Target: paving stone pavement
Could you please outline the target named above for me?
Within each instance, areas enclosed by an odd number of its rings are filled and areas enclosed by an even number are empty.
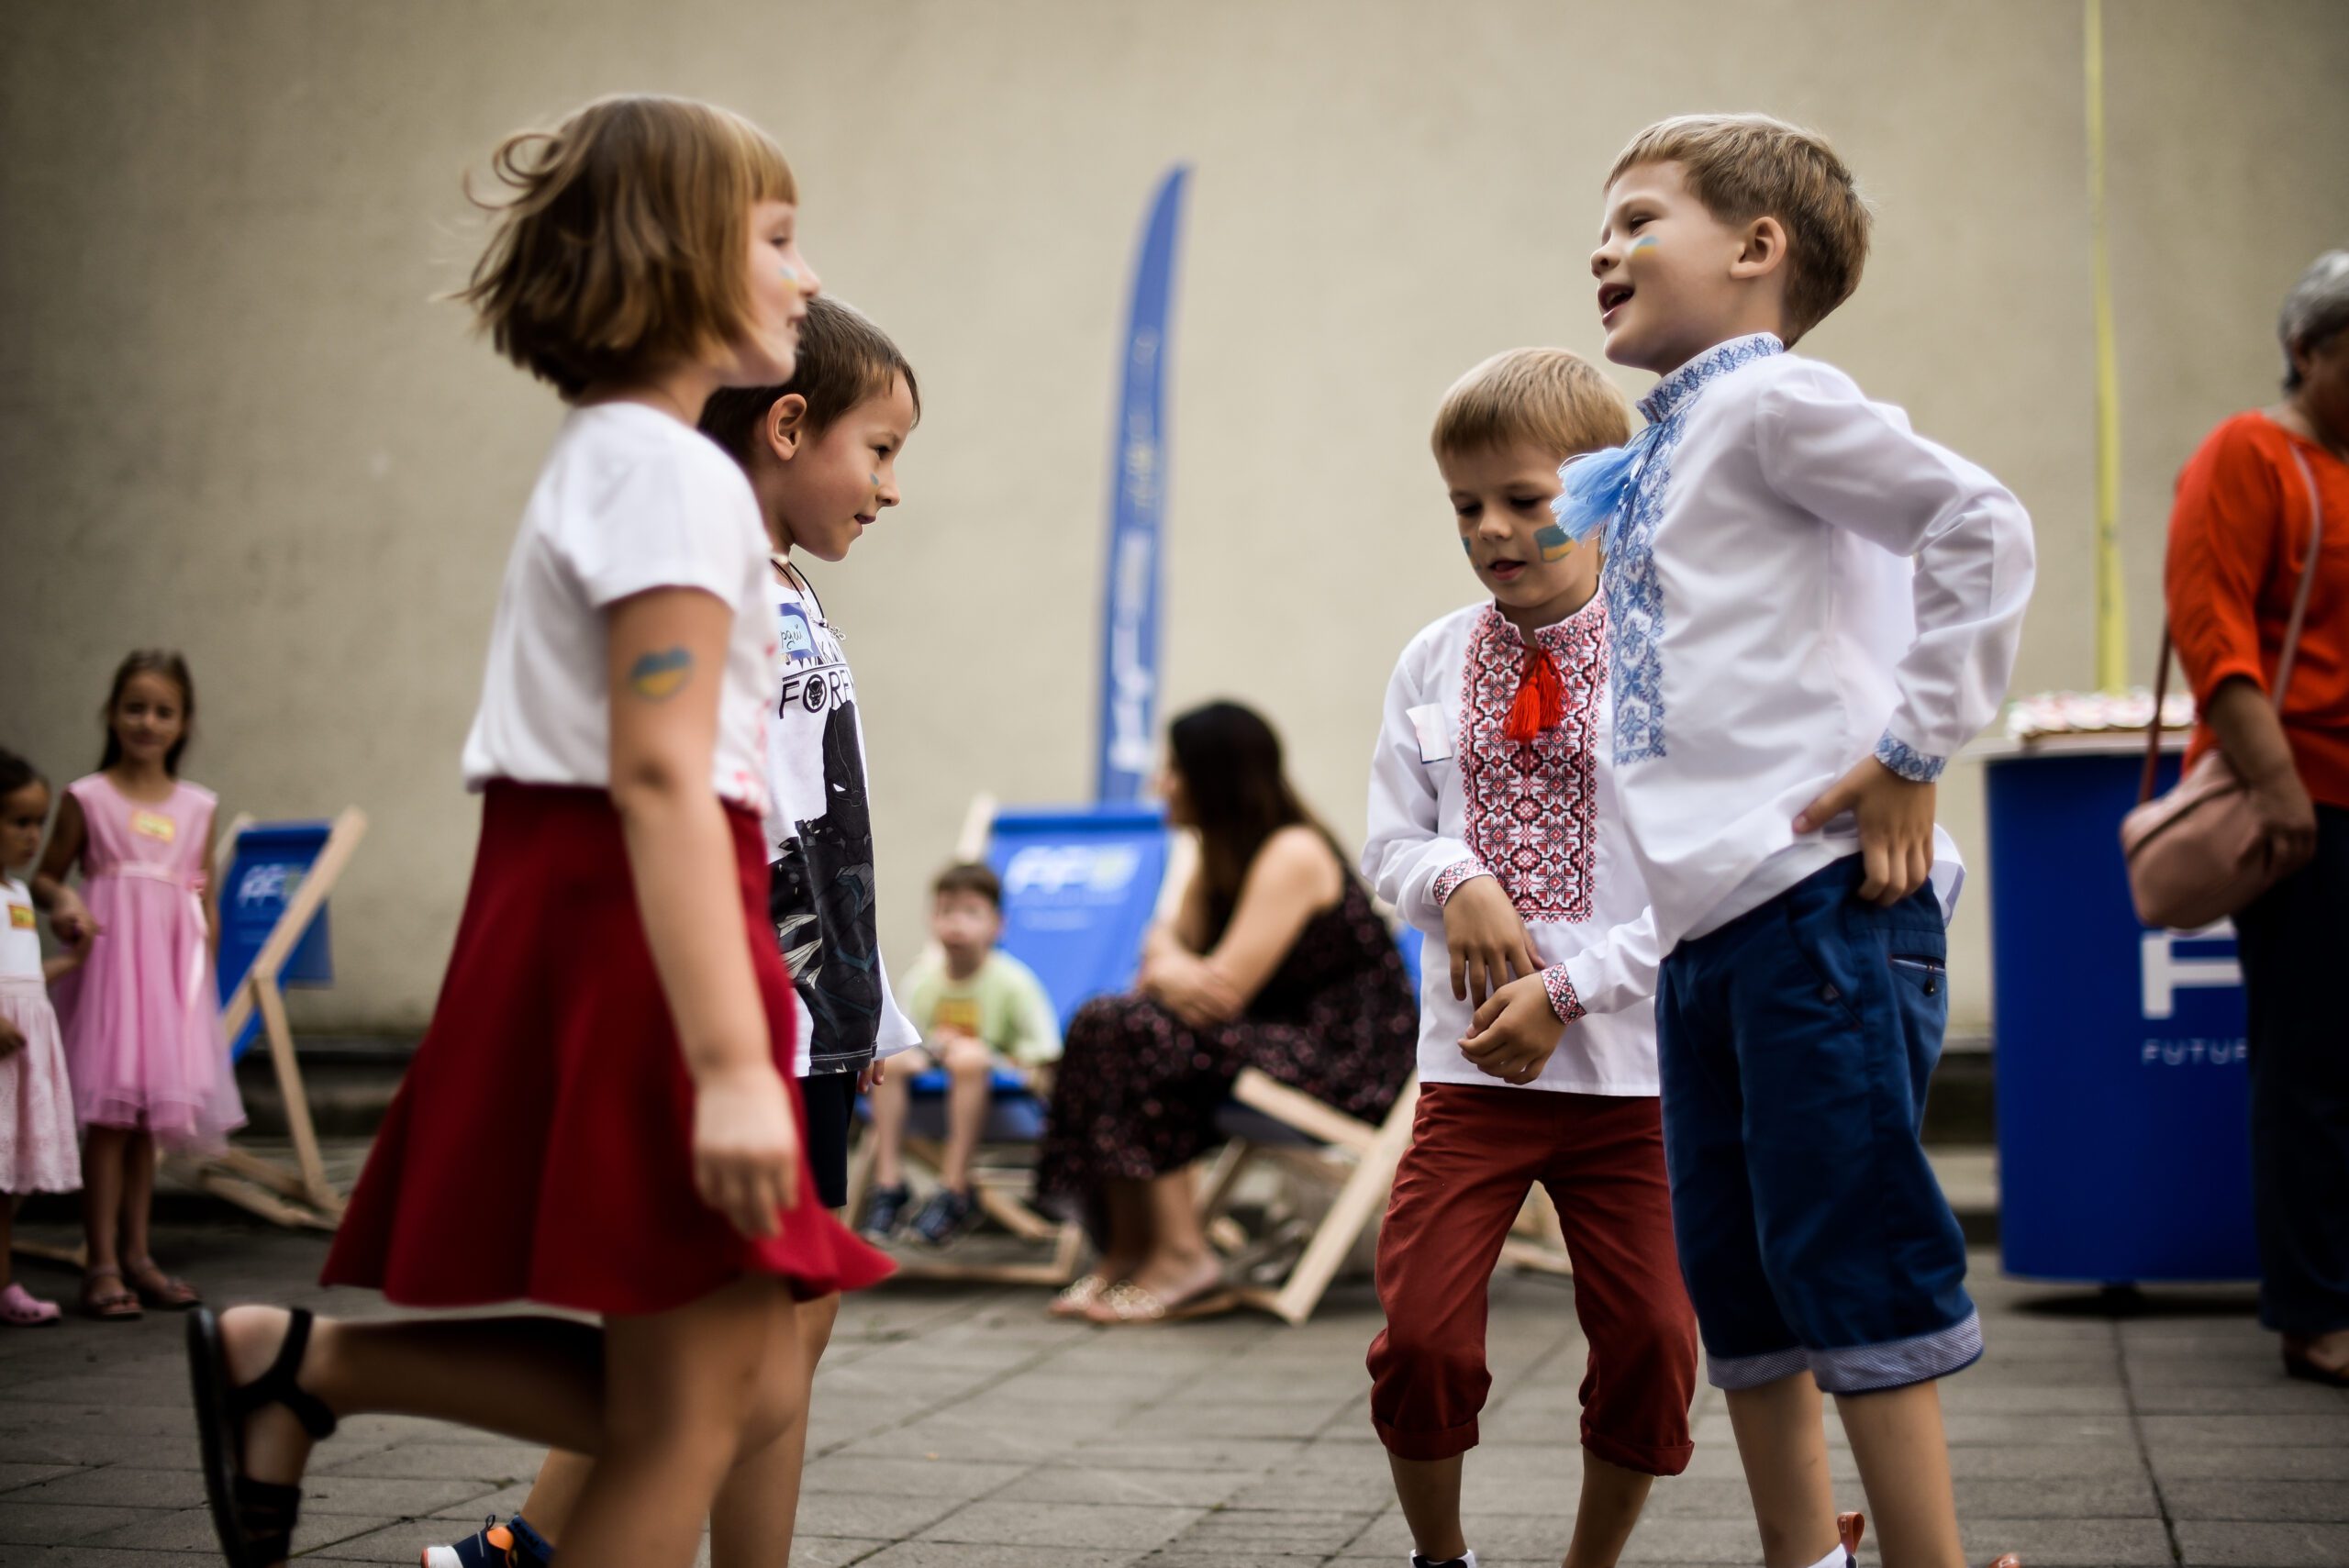
[[[1045,1320],[1039,1291],[899,1284],[852,1301],[819,1378],[795,1568],[1208,1568],[1404,1563],[1409,1547],[1367,1418],[1364,1352],[1379,1318],[1366,1284],[1348,1283],[1298,1329],[1252,1315],[1164,1328],[1100,1329]],[[2349,1394],[2286,1381],[2243,1289],[2164,1292],[2118,1317],[2099,1297],[2002,1281],[1981,1253],[1974,1275],[1991,1347],[1984,1362],[1943,1385],[1958,1495],[1974,1560],[2017,1549],[2031,1568],[2183,1563],[2280,1568],[2349,1564]],[[0,1564],[18,1568],[178,1568],[215,1562],[195,1459],[177,1319],[152,1313],[142,1322],[0,1332]],[[1493,1568],[1558,1563],[1570,1531],[1578,1478],[1575,1415],[1584,1350],[1564,1282],[1504,1275],[1492,1291],[1493,1395],[1465,1485],[1472,1541]],[[297,1550],[320,1563],[414,1563],[419,1550],[516,1506],[540,1457],[530,1448],[405,1418],[360,1417],[317,1453]],[[1658,1485],[1626,1563],[1749,1564],[1760,1555],[1720,1396],[1705,1389],[1695,1411],[1698,1451],[1687,1475]],[[373,1297],[314,1286],[323,1242],[250,1227],[173,1226],[157,1250],[220,1300],[267,1299],[375,1316]],[[1839,1429],[1830,1423],[1839,1492],[1857,1507],[1860,1490]],[[70,1275],[20,1262],[21,1276],[43,1294],[69,1294]]]

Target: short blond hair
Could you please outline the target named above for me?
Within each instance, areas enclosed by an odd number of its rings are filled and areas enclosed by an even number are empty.
[[[1790,345],[1849,297],[1859,283],[1869,246],[1870,215],[1848,167],[1821,135],[1764,115],[1686,115],[1658,122],[1637,134],[1616,160],[1605,183],[1609,187],[1634,166],[1671,162],[1682,165],[1688,188],[1718,221],[1738,225],[1766,215],[1778,220],[1787,234],[1785,339]]]
[[[1630,437],[1630,415],[1623,396],[1591,362],[1565,350],[1523,347],[1496,354],[1464,374],[1445,393],[1436,414],[1431,443],[1438,458],[1524,443],[1562,462],[1576,454],[1623,444]]]
[[[490,168],[510,195],[474,201],[497,215],[495,234],[457,299],[470,306],[500,352],[571,399],[594,382],[636,380],[669,362],[719,356],[751,328],[748,217],[757,201],[796,202],[796,180],[780,149],[762,129],[730,111],[685,98],[623,95],[589,103],[553,129],[517,132],[496,148]]]

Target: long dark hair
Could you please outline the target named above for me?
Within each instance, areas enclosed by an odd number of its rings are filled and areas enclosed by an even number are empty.
[[[117,670],[102,715],[106,732],[100,770],[110,768],[121,760],[122,749],[114,727],[114,715],[130,678],[141,673],[155,673],[178,684],[182,697],[183,730],[180,739],[168,750],[165,760],[166,773],[176,779],[181,759],[193,736],[195,716],[195,695],[187,662],[176,650],[137,650],[128,655]]]
[[[1189,710],[1172,720],[1168,734],[1173,762],[1182,780],[1201,840],[1201,872],[1208,894],[1208,942],[1219,939],[1231,916],[1247,873],[1265,841],[1282,828],[1303,823],[1328,839],[1327,832],[1303,804],[1285,775],[1281,742],[1266,719],[1237,702],[1217,701]]]

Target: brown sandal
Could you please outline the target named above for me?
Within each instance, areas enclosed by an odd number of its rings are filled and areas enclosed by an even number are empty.
[[[1169,1323],[1186,1321],[1227,1313],[1238,1306],[1238,1294],[1216,1283],[1171,1302],[1148,1288],[1128,1281],[1108,1287],[1087,1314],[1094,1323],[1128,1325]]]
[[[201,1305],[201,1295],[187,1282],[164,1273],[150,1258],[127,1264],[123,1277],[144,1307],[166,1310],[182,1310]]]
[[[1048,1314],[1053,1318],[1084,1318],[1095,1302],[1109,1288],[1111,1282],[1097,1273],[1087,1273],[1056,1294],[1048,1309]]]
[[[136,1320],[144,1315],[139,1296],[132,1292],[119,1269],[85,1270],[78,1309],[85,1316],[99,1320]],[[117,1288],[110,1290],[95,1290],[95,1283],[107,1279],[117,1281]]]

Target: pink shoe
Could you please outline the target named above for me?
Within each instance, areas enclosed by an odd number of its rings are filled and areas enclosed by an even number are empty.
[[[0,1292],[0,1324],[11,1327],[33,1327],[57,1323],[61,1317],[61,1310],[56,1304],[33,1297],[19,1284],[12,1284]]]

